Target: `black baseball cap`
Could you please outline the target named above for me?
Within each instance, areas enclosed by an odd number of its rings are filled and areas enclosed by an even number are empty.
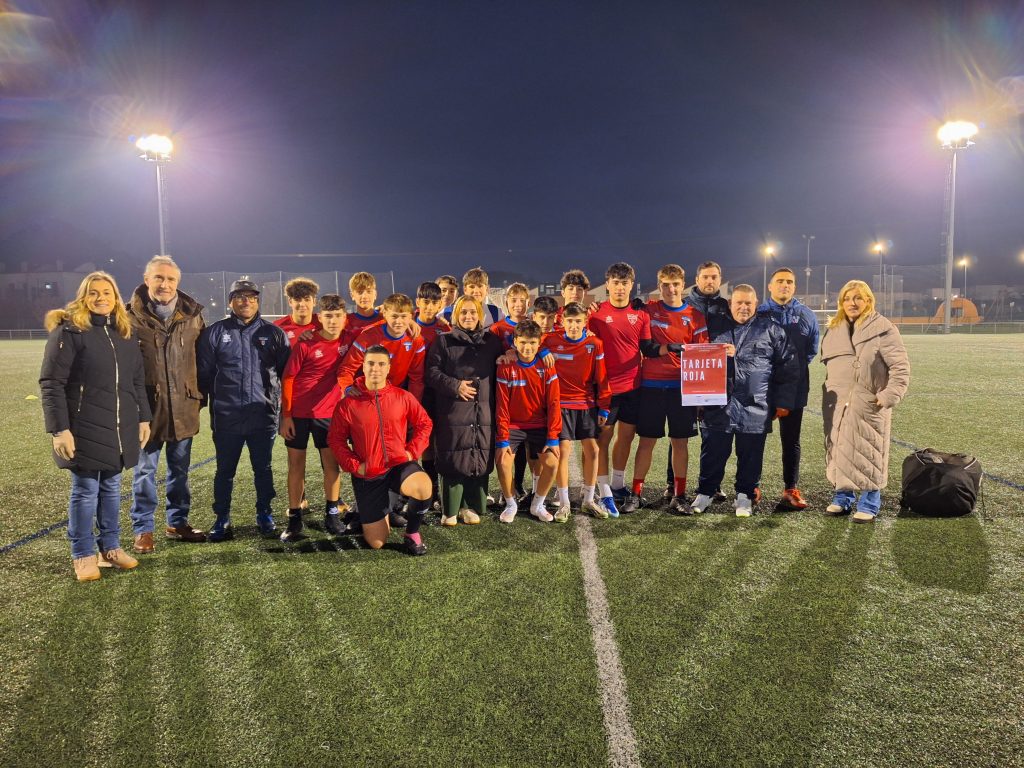
[[[231,285],[229,293],[229,299],[236,293],[248,292],[258,295],[260,294],[260,290],[255,283],[249,280],[236,280]]]

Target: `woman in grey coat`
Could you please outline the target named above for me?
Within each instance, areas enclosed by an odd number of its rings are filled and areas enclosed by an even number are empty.
[[[869,286],[861,280],[847,282],[840,291],[838,312],[830,321],[821,345],[821,359],[826,367],[826,379],[823,388],[823,409],[827,477],[836,489],[833,501],[825,510],[828,515],[847,515],[856,504],[855,522],[873,522],[881,506],[881,490],[887,486],[892,410],[906,395],[910,379],[909,359],[900,334],[894,325],[875,310],[875,298]]]

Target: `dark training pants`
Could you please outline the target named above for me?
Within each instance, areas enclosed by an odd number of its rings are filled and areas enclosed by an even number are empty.
[[[801,452],[800,438],[803,412],[803,408],[792,410],[789,416],[779,418],[779,429],[780,433],[784,484],[786,489],[793,489],[798,487],[799,479],[799,468]]]
[[[701,429],[700,469],[698,493],[712,497],[720,487],[724,477],[726,464],[732,452],[734,437],[737,460],[737,473],[734,487],[737,493],[742,493],[753,499],[755,489],[760,483],[767,434],[731,433]]]

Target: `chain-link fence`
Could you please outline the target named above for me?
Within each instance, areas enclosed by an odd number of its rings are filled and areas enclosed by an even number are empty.
[[[337,271],[300,273],[283,271],[238,273],[221,271],[209,273],[182,273],[180,289],[204,305],[204,315],[208,323],[215,321],[227,313],[228,294],[233,281],[243,279],[253,281],[260,288],[260,312],[265,315],[276,316],[288,314],[290,310],[284,292],[284,285],[293,278],[302,277],[312,280],[319,285],[321,294],[334,293],[342,295],[349,304],[348,283],[354,273]],[[394,272],[373,272],[380,300],[394,292]]]

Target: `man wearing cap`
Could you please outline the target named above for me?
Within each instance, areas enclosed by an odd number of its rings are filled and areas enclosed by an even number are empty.
[[[158,502],[156,477],[161,451],[166,448],[166,536],[170,539],[191,542],[204,542],[206,537],[203,531],[193,528],[188,519],[191,503],[188,474],[193,436],[199,432],[201,396],[197,380],[196,345],[205,326],[200,303],[177,289],[182,272],[170,256],[158,255],[151,259],[145,269],[142,284],[136,288],[128,308],[128,315],[142,352],[148,399],[153,416],[149,441],[142,448],[133,477],[133,500],[130,512],[135,538],[134,551],[145,555],[154,551],[155,512]]]
[[[229,297],[230,315],[206,328],[200,339],[197,357],[199,390],[210,399],[210,416],[217,465],[214,482],[214,509],[216,520],[208,535],[210,542],[234,538],[230,518],[231,500],[235,474],[243,447],[248,447],[256,491],[256,522],[262,536],[274,536],[276,528],[272,516],[271,503],[275,495],[271,462],[273,443],[278,429],[281,397],[281,377],[289,355],[288,340],[282,329],[261,317],[259,310],[259,288],[250,280],[236,280],[231,286]]]

